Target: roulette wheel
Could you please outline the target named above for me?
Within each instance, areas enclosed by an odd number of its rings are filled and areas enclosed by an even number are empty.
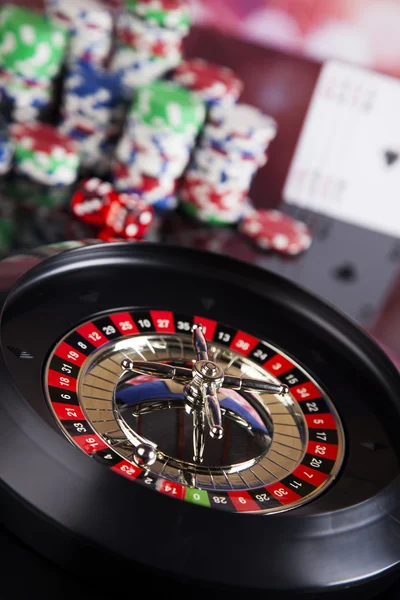
[[[127,584],[179,595],[182,590],[190,597],[227,597],[332,598],[373,598],[397,579],[400,560],[400,482],[399,471],[400,375],[381,349],[360,329],[332,307],[282,277],[235,260],[205,252],[149,243],[101,243],[91,240],[43,247],[0,263],[0,379],[0,456],[2,523],[34,551],[46,557],[71,577],[100,582],[105,597],[122,592]],[[75,596],[87,597],[77,585]]]

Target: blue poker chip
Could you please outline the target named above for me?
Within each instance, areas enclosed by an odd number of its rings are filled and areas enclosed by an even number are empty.
[[[113,73],[83,61],[78,61],[69,71],[66,77],[65,84],[65,91],[64,104],[67,112],[72,111],[76,103],[72,99],[74,98],[85,101],[85,112],[90,111],[96,112],[102,109],[113,109],[118,107],[122,103],[123,97],[122,76],[118,73]]]

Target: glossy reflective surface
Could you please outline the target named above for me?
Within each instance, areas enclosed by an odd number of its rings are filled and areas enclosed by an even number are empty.
[[[242,503],[241,511],[275,513],[298,507],[313,499],[333,483],[344,457],[344,433],[332,400],[313,382],[308,374],[282,354],[268,360],[274,348],[224,324],[191,316],[174,316],[172,312],[150,310],[113,313],[80,325],[61,340],[50,354],[44,376],[48,401],[61,428],[69,440],[91,457],[100,452],[103,464],[137,482],[163,492],[167,486],[180,499],[218,508],[221,503],[234,512],[237,508],[235,501]],[[210,360],[204,364],[218,367],[227,385],[230,377],[244,377],[279,384],[278,376],[287,371],[288,392],[283,394],[253,393],[224,388],[223,381],[217,394],[223,434],[219,440],[214,437],[203,410],[193,405],[184,382],[143,375],[125,366],[140,358],[139,364],[159,364],[197,368],[206,361],[193,363],[193,344],[190,334],[183,332],[185,324],[204,322],[210,344],[204,339],[204,349]],[[311,454],[311,468],[302,465],[306,454]],[[99,348],[85,359],[90,344],[94,344]],[[296,476],[286,489],[284,483],[290,475]],[[151,451],[151,459],[145,460],[141,454]],[[322,466],[327,457],[331,466],[327,469]],[[152,328],[161,328],[165,333],[153,333]],[[282,496],[287,496],[287,501],[279,505]]]

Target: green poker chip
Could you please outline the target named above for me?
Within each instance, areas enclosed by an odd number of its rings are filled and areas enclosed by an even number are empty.
[[[125,0],[126,8],[137,15],[153,24],[163,27],[188,31],[191,25],[191,18],[189,6],[182,2],[176,2],[176,7],[172,8],[163,8],[163,4],[162,0],[153,0],[153,2],[143,2],[140,0]]]
[[[189,135],[196,135],[200,130],[204,123],[206,112],[205,104],[196,94],[182,87],[170,82],[164,81],[156,81],[148,85],[138,88],[134,102],[132,106],[131,113],[138,118],[144,123],[155,129],[168,129],[177,133],[181,133]]]
[[[76,171],[79,161],[78,156],[61,155],[57,157],[53,155],[49,155],[33,150],[28,149],[20,145],[16,145],[15,150],[15,159],[17,163],[28,162],[28,161],[36,165],[39,169],[49,173],[53,172],[60,168]]]
[[[27,176],[36,181],[49,185],[69,185],[75,181],[79,164],[79,159],[78,155],[68,155],[61,152],[59,156],[54,154],[50,155],[37,151],[26,148],[22,145],[17,144],[15,147],[15,159],[17,171]]]
[[[9,5],[5,5],[0,11],[0,67],[27,78],[39,80],[53,78],[60,70],[66,50],[68,38],[67,32],[40,14],[25,8]]]

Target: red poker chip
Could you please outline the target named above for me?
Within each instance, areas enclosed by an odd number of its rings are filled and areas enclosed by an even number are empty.
[[[49,154],[51,154],[59,148],[63,149],[65,153],[76,155],[78,152],[75,142],[56,128],[44,123],[34,122],[32,123],[20,123],[12,125],[10,129],[10,133],[14,140],[32,150]]]
[[[255,243],[261,248],[265,250],[274,250],[280,253],[293,256],[301,253],[309,248],[312,242],[312,237],[310,231],[305,223],[294,219],[283,213],[277,210],[258,209],[253,211],[240,222],[239,227],[240,232]]]
[[[200,59],[189,59],[181,62],[175,70],[173,78],[178,83],[194,91],[203,92],[214,89],[216,97],[221,98],[228,96],[233,96],[237,99],[243,90],[244,84],[231,69]]]

